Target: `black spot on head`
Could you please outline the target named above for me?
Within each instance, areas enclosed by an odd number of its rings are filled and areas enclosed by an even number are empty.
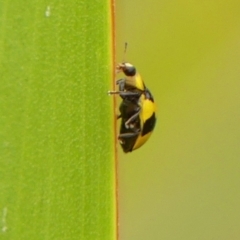
[[[125,64],[124,63],[123,72],[124,72],[126,76],[134,76],[136,73],[136,68],[133,66],[129,66]]]

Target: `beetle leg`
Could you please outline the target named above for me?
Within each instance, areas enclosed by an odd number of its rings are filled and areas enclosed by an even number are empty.
[[[139,96],[140,94],[138,92],[134,92],[126,91],[127,92],[123,91],[108,91],[108,92],[109,95],[114,94],[118,94],[122,96]]]
[[[130,138],[138,135],[140,133],[138,132],[133,132],[131,133],[123,133],[118,136],[118,139],[123,138]]]
[[[116,81],[116,84],[119,85],[119,91],[124,91],[125,87],[125,79],[120,79]]]
[[[139,108],[138,112],[133,115],[125,122],[125,126],[128,130],[129,127],[130,129],[131,127],[130,123],[134,121],[139,115],[140,111],[140,110]]]
[[[117,114],[117,119],[122,118],[122,115],[120,113],[118,116]]]

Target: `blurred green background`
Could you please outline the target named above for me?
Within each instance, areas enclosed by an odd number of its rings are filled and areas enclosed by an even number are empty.
[[[158,107],[158,120],[156,128],[152,136],[144,146],[132,153],[123,154],[119,147],[119,182],[120,240],[152,240],[159,239],[170,240],[215,239],[219,240],[234,239],[240,239],[240,129],[239,125],[240,117],[240,13],[240,1],[236,0],[189,1],[185,0],[175,1],[123,1],[116,2],[117,61],[122,61],[124,42],[129,42],[126,59],[137,67],[154,96]]]

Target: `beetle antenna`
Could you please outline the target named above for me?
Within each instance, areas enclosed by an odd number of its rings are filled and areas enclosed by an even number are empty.
[[[122,62],[124,63],[125,62],[125,58],[128,44],[129,43],[125,42],[123,56],[123,58]]]

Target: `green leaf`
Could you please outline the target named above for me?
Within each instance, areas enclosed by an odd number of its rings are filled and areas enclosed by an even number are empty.
[[[46,1],[42,0],[34,1],[27,0],[23,2],[15,0],[0,2],[0,71],[1,75],[0,94],[0,239],[22,240],[31,239],[61,239],[102,240],[114,239],[116,235],[115,186],[115,166],[113,112],[113,99],[107,96],[107,92],[112,86],[112,46],[111,9],[109,1]]]

